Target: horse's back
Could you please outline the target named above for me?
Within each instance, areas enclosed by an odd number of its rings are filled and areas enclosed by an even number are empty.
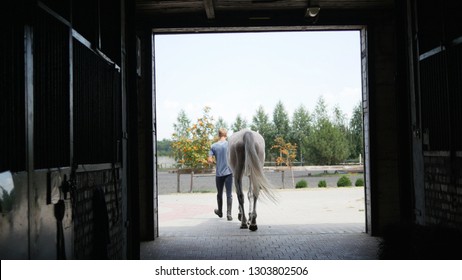
[[[253,141],[246,141],[253,143],[256,151],[261,161],[264,161],[265,155],[265,144],[264,139],[261,134],[255,131],[248,129],[243,129],[234,133],[228,137],[229,151],[231,153],[236,153],[233,156],[239,160],[242,160],[245,155],[245,135],[251,135]],[[235,165],[235,163],[231,165]]]
[[[239,131],[234,133],[230,136],[228,138],[228,142],[230,146],[233,146],[244,145],[244,136],[246,133],[250,133],[253,137],[256,144],[260,146],[263,145],[263,150],[264,148],[264,140],[262,136],[258,132],[250,130],[251,129],[243,129]]]
[[[235,132],[230,136],[228,138],[228,142],[230,147],[233,146],[233,147],[239,145],[243,145],[243,136],[245,132],[250,131],[249,129],[244,129],[237,132]]]

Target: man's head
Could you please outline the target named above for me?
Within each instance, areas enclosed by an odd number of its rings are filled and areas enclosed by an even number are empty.
[[[227,137],[227,130],[224,128],[220,128],[218,132],[218,136],[221,138],[222,137]]]

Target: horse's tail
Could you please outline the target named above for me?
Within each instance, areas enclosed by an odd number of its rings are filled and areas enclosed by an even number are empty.
[[[251,177],[250,179],[255,196],[258,197],[261,190],[265,197],[269,198],[271,201],[276,202],[277,200],[274,194],[271,189],[271,185],[268,181],[263,172],[263,162],[261,162],[258,156],[256,148],[255,141],[253,134],[249,131],[244,134],[243,138],[245,149],[245,161],[244,174]]]

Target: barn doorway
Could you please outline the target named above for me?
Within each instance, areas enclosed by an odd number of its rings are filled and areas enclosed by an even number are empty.
[[[290,126],[296,111],[303,112],[302,107],[312,120],[326,113],[332,123],[343,121],[348,130],[354,113],[353,108],[358,105],[362,114],[361,121],[367,119],[367,90],[364,84],[365,56],[360,54],[365,50],[361,29],[348,30],[297,32],[280,32],[154,35],[156,115],[157,147],[157,195],[158,231],[159,237],[192,237],[195,228],[202,232],[205,228],[208,234],[222,234],[219,228],[231,229],[230,223],[237,226],[237,214],[234,222],[211,225],[217,222],[213,214],[216,203],[216,194],[213,174],[178,175],[173,160],[163,161],[169,154],[163,152],[169,145],[175,127],[181,129],[181,117],[186,118],[190,126],[203,115],[203,108],[209,107],[214,126],[226,126],[231,134],[238,125],[252,127],[254,118],[261,107],[271,123],[278,108],[285,112]],[[281,206],[284,211],[295,211],[288,216],[295,218],[290,222],[274,207],[269,204],[261,203],[260,210],[270,214],[266,221],[261,214],[262,225],[269,229],[275,229],[274,221],[278,219],[285,220],[297,232],[313,233],[352,232],[367,232],[367,211],[368,175],[363,152],[354,158],[349,155],[341,164],[315,164],[307,149],[299,149],[293,165],[293,176],[286,170],[282,173],[274,163],[276,155],[268,158],[266,165],[267,174],[288,203]],[[331,47],[343,47],[335,49],[323,48],[327,52],[339,54],[351,61],[336,61],[333,55],[328,56],[318,52],[313,59],[309,54],[319,42]],[[353,187],[337,188],[337,181],[344,175],[349,178]],[[368,130],[361,128],[363,149],[367,148]],[[306,191],[294,187],[302,180],[309,184]],[[305,56],[295,50],[294,43],[305,46]],[[257,54],[245,48],[247,43],[259,46]],[[343,69],[344,76],[327,69],[331,63],[337,69]],[[232,105],[230,97],[241,100],[247,98],[249,102]],[[306,200],[309,209],[301,202],[294,203],[303,195],[309,194]],[[295,86],[295,98],[290,100],[289,86]],[[296,64],[291,63],[290,55],[299,56]],[[364,187],[354,187],[358,179],[362,179]],[[251,61],[258,54],[264,54],[260,60]],[[298,81],[303,81],[311,87],[299,86]],[[342,218],[349,210],[358,212]],[[330,90],[326,87],[331,84],[339,88]],[[270,85],[274,80],[279,80],[278,86]],[[350,166],[362,166],[360,172]],[[327,187],[323,189],[321,181],[326,182]],[[300,209],[293,209],[293,205],[299,205]],[[316,57],[324,57],[319,62]],[[349,106],[344,103],[356,103]],[[244,89],[237,87],[244,84]]]

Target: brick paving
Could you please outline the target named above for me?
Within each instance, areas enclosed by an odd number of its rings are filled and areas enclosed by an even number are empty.
[[[276,204],[266,201],[259,201],[257,209],[258,217],[257,221],[259,229],[255,232],[239,228],[240,223],[237,219],[237,199],[235,199],[233,213],[234,221],[228,221],[213,214],[216,198],[216,193],[171,194],[159,196],[159,236],[154,241],[141,243],[141,259],[146,260],[306,260],[376,260],[380,240],[365,233],[364,188],[351,187],[353,188],[340,188],[289,190],[275,190],[280,202]]]

